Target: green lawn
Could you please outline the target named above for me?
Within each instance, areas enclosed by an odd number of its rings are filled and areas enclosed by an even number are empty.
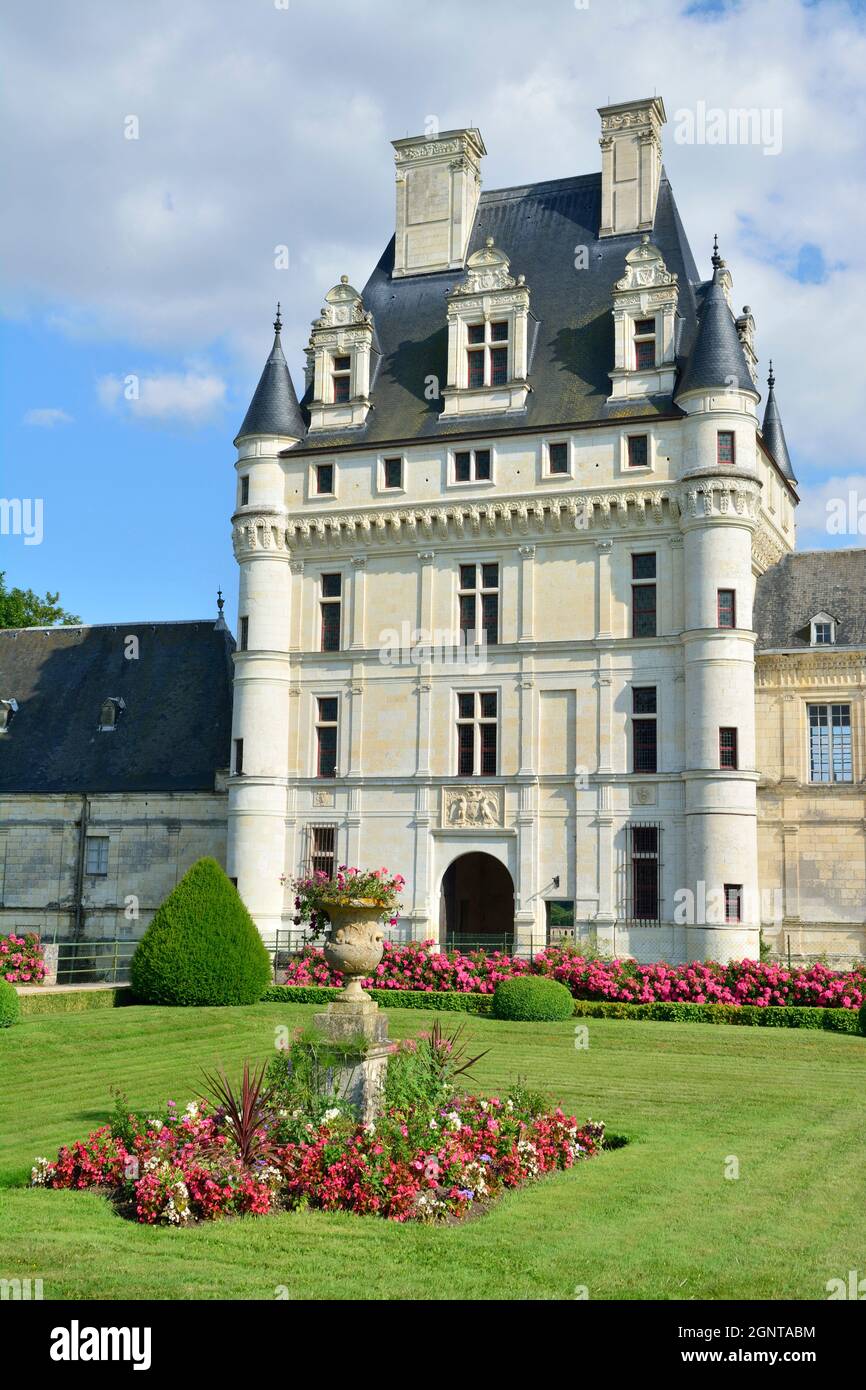
[[[866,1101],[866,1039],[820,1032],[589,1020],[589,1049],[574,1049],[574,1023],[524,1026],[471,1017],[465,1025],[471,1042],[491,1049],[476,1070],[484,1089],[499,1089],[519,1075],[548,1091],[581,1118],[605,1119],[610,1131],[629,1136],[629,1145],[508,1197],[488,1215],[457,1228],[409,1227],[366,1218],[308,1212],[211,1224],[191,1230],[147,1229],[122,1220],[100,1196],[24,1189],[33,1155],[48,1155],[102,1121],[110,1107],[110,1085],[122,1086],[135,1107],[147,1108],[171,1097],[182,1103],[197,1093],[201,1067],[268,1056],[276,1026],[308,1019],[315,1007],[265,1004],[243,1009],[124,1008],[34,1019],[0,1033],[0,1276],[43,1278],[45,1298],[273,1298],[279,1285],[293,1298],[571,1299],[582,1285],[593,1299],[823,1298],[827,1279],[866,1269]],[[433,1015],[393,1009],[390,1014],[392,1037],[418,1032]],[[740,1180],[725,1180],[725,1160],[732,1154],[739,1160]]]

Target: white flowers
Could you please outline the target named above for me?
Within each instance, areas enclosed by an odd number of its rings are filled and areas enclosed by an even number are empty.
[[[332,1106],[325,1111],[322,1118],[325,1123],[340,1117],[341,1113],[340,1109]]]
[[[37,1156],[31,1169],[31,1186],[45,1186],[54,1169],[54,1165],[45,1156]]]
[[[199,1113],[199,1105],[196,1101],[192,1101],[186,1106],[185,1113],[186,1115],[193,1119],[197,1118]]]
[[[455,1132],[459,1131],[462,1127],[462,1121],[458,1111],[451,1111],[446,1115],[447,1127],[450,1131]]]
[[[429,1127],[431,1130],[438,1131],[439,1127],[435,1119],[430,1119]]]

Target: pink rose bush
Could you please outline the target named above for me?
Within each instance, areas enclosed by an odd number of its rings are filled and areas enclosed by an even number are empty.
[[[715,962],[696,962],[675,966],[659,963],[639,966],[632,961],[586,958],[573,948],[551,946],[530,960],[499,953],[439,951],[433,941],[398,944],[386,942],[382,962],[363,985],[388,990],[453,991],[492,994],[500,981],[516,975],[534,974],[547,976],[565,984],[576,999],[638,1003],[675,1002],[766,1006],[795,1005],[858,1010],[866,999],[866,968],[860,966],[839,973],[820,963],[790,968],[774,963],[744,960],[725,965]],[[341,973],[330,969],[320,951],[310,945],[288,965],[285,984],[305,986],[343,986]]]
[[[41,984],[47,972],[44,964],[42,948],[39,936],[34,933],[19,935],[12,933],[0,938],[0,976],[12,984]]]
[[[505,1191],[596,1155],[604,1143],[604,1125],[590,1121],[581,1127],[559,1108],[541,1112],[532,1097],[518,1090],[504,1097],[452,1096],[441,1106],[385,1115],[375,1124],[361,1125],[335,1105],[317,1124],[275,1108],[269,1126],[265,1156],[246,1168],[236,1155],[221,1112],[200,1101],[179,1115],[171,1104],[165,1118],[141,1121],[131,1114],[124,1123],[103,1125],[83,1140],[62,1148],[54,1162],[38,1157],[32,1171],[32,1184],[54,1189],[99,1190],[112,1195],[122,1212],[141,1223],[178,1226],[235,1215],[260,1215],[305,1207],[378,1215],[390,1220],[430,1222],[463,1216],[485,1207]]]

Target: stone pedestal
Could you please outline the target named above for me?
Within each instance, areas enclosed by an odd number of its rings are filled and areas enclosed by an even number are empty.
[[[59,945],[50,943],[43,945],[43,960],[46,972],[43,981],[43,985],[57,985],[59,954]]]
[[[342,1044],[358,1041],[357,1051],[348,1051],[341,1064],[334,1068],[334,1094],[347,1102],[363,1123],[374,1122],[381,1112],[385,1077],[390,1051],[387,1016],[374,1001],[368,999],[356,1001],[342,1001],[331,1003],[325,1012],[314,1015],[314,1025],[328,1040]]]

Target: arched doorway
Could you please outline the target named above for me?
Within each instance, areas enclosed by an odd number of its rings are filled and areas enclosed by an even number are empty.
[[[512,951],[514,938],[514,884],[508,869],[496,858],[484,852],[471,852],[461,856],[451,863],[442,879],[442,924],[446,945],[461,949],[482,948]]]

